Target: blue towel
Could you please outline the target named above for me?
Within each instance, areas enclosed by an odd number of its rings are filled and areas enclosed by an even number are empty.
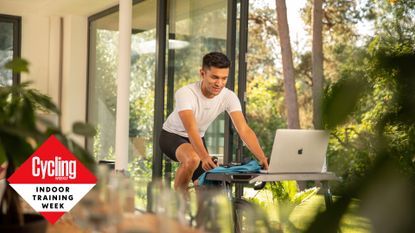
[[[240,173],[255,172],[259,172],[261,168],[259,164],[256,160],[251,160],[251,161],[243,165],[228,167],[229,168],[221,167],[220,166],[203,173],[198,179],[198,184],[199,186],[213,184],[218,184],[216,183],[218,182],[205,180],[207,172],[208,173]]]

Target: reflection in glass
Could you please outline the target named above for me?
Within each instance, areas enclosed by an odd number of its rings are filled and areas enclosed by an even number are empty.
[[[4,65],[11,60],[12,60],[13,56],[13,38],[14,33],[13,28],[13,23],[7,22],[1,22],[0,20],[0,86],[8,86],[12,85],[13,78],[12,75],[12,71],[4,68]]]
[[[204,1],[180,0],[181,1],[173,0],[170,4],[169,36],[169,40],[173,40],[187,41],[189,45],[181,49],[172,49],[170,46],[169,55],[169,70],[170,70],[168,79],[174,81],[172,82],[173,89],[168,88],[168,95],[172,98],[175,91],[181,87],[199,80],[199,70],[202,64],[202,58],[204,54],[213,51],[218,51],[226,53],[227,11],[227,1],[218,0]],[[206,133],[206,141],[209,152],[215,154],[223,154],[224,128],[224,117],[223,113],[211,126]],[[167,101],[173,101],[171,98]]]

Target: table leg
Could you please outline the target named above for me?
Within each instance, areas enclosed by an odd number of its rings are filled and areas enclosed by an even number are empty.
[[[237,213],[236,208],[237,208],[236,205],[235,199],[233,198],[232,191],[232,184],[228,182],[224,181],[222,181],[221,185],[225,192],[229,201],[232,203],[232,212],[234,225],[233,229],[233,233],[240,233],[241,231],[241,229],[239,227],[239,222]]]
[[[232,204],[233,205],[232,208],[233,220],[234,222],[233,233],[240,233],[240,230],[238,226],[238,217],[236,211],[234,200],[232,193],[232,187],[231,183],[229,183],[225,181],[223,181],[222,184],[223,187],[228,199]]]
[[[332,196],[328,182],[329,181],[323,181],[321,182],[324,194],[326,208],[331,208],[333,204],[333,200]]]

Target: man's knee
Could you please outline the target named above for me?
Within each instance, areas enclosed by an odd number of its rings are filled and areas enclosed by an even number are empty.
[[[180,163],[181,161],[182,166],[184,166],[188,169],[190,169],[195,170],[198,166],[200,162],[199,156],[197,154],[194,150],[190,143],[185,143],[187,144],[182,144],[176,151],[176,156],[178,159]]]
[[[196,170],[197,167],[199,166],[200,160],[197,155],[196,153],[192,154],[189,154],[189,156],[183,163],[183,165],[189,168],[189,169]]]

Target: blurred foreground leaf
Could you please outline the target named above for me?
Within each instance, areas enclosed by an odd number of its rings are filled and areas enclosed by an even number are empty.
[[[326,89],[322,107],[323,113],[323,124],[326,129],[332,129],[341,124],[346,122],[347,118],[355,109],[359,100],[364,92],[367,86],[367,82],[362,79],[352,78],[347,79],[342,79],[337,82],[330,87]]]
[[[73,125],[73,132],[76,134],[88,137],[92,137],[95,136],[96,132],[96,130],[93,125],[87,123],[79,122],[75,122]]]
[[[13,73],[21,73],[25,72],[28,73],[29,71],[28,67],[29,63],[27,60],[20,58],[15,58],[9,62],[5,64],[5,68],[9,69],[13,71]]]

